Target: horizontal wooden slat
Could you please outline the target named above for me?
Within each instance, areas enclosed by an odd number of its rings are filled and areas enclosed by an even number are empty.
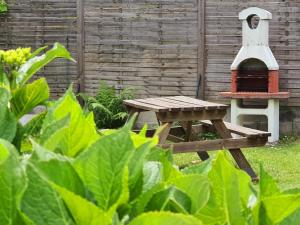
[[[208,151],[227,149],[255,147],[263,146],[267,143],[267,138],[257,138],[253,139],[247,138],[236,138],[224,139],[210,140],[202,141],[186,142],[170,144],[166,144],[160,145],[162,148],[166,149],[171,148],[173,151],[173,153],[182,153]]]
[[[230,123],[226,122],[224,122],[227,129],[231,131],[233,133],[243,136],[250,137],[264,136],[269,136],[272,135],[268,132],[257,130],[249,128],[244,127]],[[212,123],[210,121],[206,120],[207,121],[201,121],[202,124],[212,126]]]

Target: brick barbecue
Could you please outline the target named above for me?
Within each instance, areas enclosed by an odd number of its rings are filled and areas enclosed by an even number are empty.
[[[269,46],[269,22],[272,18],[272,14],[266,10],[255,7],[251,7],[240,12],[239,17],[242,22],[243,43],[241,48],[234,60],[231,66],[231,87],[229,92],[222,92],[220,93],[222,97],[231,99],[231,122],[235,124],[242,125],[244,115],[265,115],[268,119],[268,130],[272,136],[268,138],[269,142],[276,142],[279,138],[279,99],[289,98],[289,92],[279,92],[279,66]],[[246,99],[266,99],[268,103],[266,107],[264,108],[252,106],[245,107],[243,100]]]
[[[265,10],[254,7],[242,11],[239,15],[239,19],[243,21],[243,44],[231,66],[231,87],[230,92],[222,92],[221,96],[229,98],[286,98],[289,96],[289,92],[279,92],[279,66],[269,46],[269,22],[272,18],[272,14]]]

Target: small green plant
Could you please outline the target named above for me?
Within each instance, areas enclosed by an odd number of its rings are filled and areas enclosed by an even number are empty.
[[[115,88],[106,84],[105,82],[100,82],[99,89],[97,95],[93,97],[83,94],[79,95],[84,99],[85,104],[85,108],[89,111],[94,113],[95,122],[98,129],[108,128],[112,129],[121,127],[125,123],[128,116],[126,109],[123,104],[123,100],[132,99],[134,94],[132,88],[127,88],[123,90],[118,94],[116,94]]]
[[[0,138],[13,142],[16,146],[20,146],[22,140],[21,136],[27,132],[37,130],[32,127],[32,123],[24,127],[19,123],[19,119],[31,111],[35,107],[42,104],[45,104],[49,97],[49,88],[46,79],[42,78],[29,82],[34,75],[42,68],[57,58],[65,58],[74,61],[69,53],[64,46],[56,42],[53,47],[46,52],[47,46],[40,48],[33,52],[31,52],[31,48],[20,48],[4,51],[0,49],[0,100],[1,104],[0,113]],[[38,119],[32,121],[37,125]],[[45,50],[45,54],[40,54],[40,53]]]
[[[7,12],[8,10],[7,4],[4,0],[0,0],[0,15],[3,13]]]
[[[217,133],[213,132],[203,132],[205,133],[201,133],[199,136],[199,139],[202,140],[214,140],[219,138],[219,135]]]
[[[296,136],[292,136],[284,135],[286,136],[281,136],[278,143],[280,145],[286,145],[284,146],[290,145],[297,141],[297,137]]]

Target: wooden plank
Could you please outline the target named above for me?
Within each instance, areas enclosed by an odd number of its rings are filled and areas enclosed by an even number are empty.
[[[173,104],[178,107],[182,107],[180,108],[184,111],[195,110],[202,110],[205,108],[201,106],[196,106],[195,104],[182,102],[172,99],[168,98],[169,97],[165,97],[163,98],[159,98],[159,100],[168,104]]]
[[[181,124],[184,129],[185,129],[186,135],[185,140],[186,142],[194,140],[192,141],[194,141],[198,139],[197,133],[196,133],[194,128],[193,130],[192,122],[193,121],[190,121],[186,122],[182,122]],[[197,153],[201,160],[204,161],[208,159],[209,159],[209,154],[207,152],[203,151],[197,151]]]
[[[136,100],[124,100],[123,102],[124,104],[134,108],[137,109],[142,109],[148,111],[161,112],[165,112],[169,111],[169,109],[165,107],[162,107],[154,105],[144,103],[135,101]]]
[[[248,137],[255,137],[260,136],[267,137],[271,135],[269,132],[262,131],[245,127],[241,126],[226,122],[224,122],[225,125],[227,129],[233,133],[243,136]],[[201,121],[202,124],[206,125],[213,126],[211,122],[207,120],[205,121]]]
[[[184,96],[175,96],[173,97],[169,97],[169,99],[171,99],[184,102],[186,103],[190,103],[194,104],[198,106],[202,106],[206,108],[207,109],[224,109],[228,108],[228,106],[223,104],[216,103],[204,101],[197,99],[192,98]]]
[[[232,138],[224,139],[210,140],[198,141],[188,142],[176,143],[159,145],[163,148],[166,149],[171,148],[175,154],[178,153],[200,152],[202,152],[227,149],[239,148],[258,147],[263,146],[267,143],[267,138],[263,138],[251,139],[247,138],[243,137],[245,138]]]
[[[175,143],[183,142],[185,140],[183,139],[178,137],[171,134],[169,134],[167,138],[167,140]]]
[[[144,99],[136,99],[135,101],[147,104],[150,104],[155,106],[168,108],[168,111],[178,111],[182,110],[182,107],[179,106],[175,104],[162,101],[161,102],[161,98],[148,98]]]
[[[212,119],[223,119],[226,114],[226,110],[204,110],[202,111],[189,111],[169,112],[159,112],[157,113],[157,117],[160,121],[167,122],[183,122],[189,120],[194,121]]]
[[[185,135],[185,133],[184,129],[180,126],[173,126],[170,130],[169,134],[175,136],[180,137]],[[153,136],[155,133],[157,129],[148,129],[146,133],[146,136],[149,137],[153,137]],[[138,133],[141,131],[139,130],[133,130],[134,132]],[[198,131],[202,128],[198,127],[195,129]],[[184,141],[183,138],[182,141]]]

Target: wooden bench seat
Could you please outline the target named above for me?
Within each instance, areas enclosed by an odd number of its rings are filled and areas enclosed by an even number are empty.
[[[229,131],[235,134],[237,134],[241,136],[250,138],[259,137],[267,137],[271,136],[271,133],[254,129],[244,127],[230,123],[226,122],[224,122],[225,125]],[[205,121],[201,121],[201,124],[205,125],[203,126],[207,126],[212,127],[213,126],[211,122],[206,120]]]

